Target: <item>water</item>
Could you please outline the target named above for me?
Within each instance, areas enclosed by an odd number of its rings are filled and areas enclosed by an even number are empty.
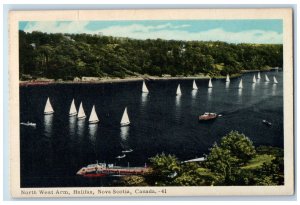
[[[238,89],[240,78],[232,79],[230,83],[225,83],[225,79],[212,81],[213,88],[207,88],[208,80],[196,80],[199,90],[192,90],[192,80],[146,81],[150,94],[141,93],[142,82],[132,82],[100,84],[73,84],[20,87],[20,112],[21,122],[31,121],[37,123],[36,128],[23,126],[20,127],[21,157],[21,187],[59,187],[82,186],[109,186],[119,178],[109,177],[87,179],[75,175],[80,168],[96,161],[125,166],[141,166],[149,162],[148,158],[154,156],[158,153],[175,154],[181,161],[204,156],[215,141],[219,142],[220,138],[232,130],[236,130],[247,135],[256,145],[269,145],[283,147],[283,72],[266,72],[271,80],[268,84],[264,82],[264,73],[260,73],[262,77],[256,84],[251,83],[254,73],[243,74],[243,89]],[[78,121],[75,117],[68,117],[69,108],[74,97],[77,110],[82,100],[87,119]],[[223,116],[211,122],[199,123],[197,117],[205,112],[212,112],[221,113]],[[128,114],[132,124],[128,127],[120,127],[120,121],[125,107],[128,107]],[[95,125],[88,125],[88,118],[94,104],[100,123]],[[55,112],[51,115],[44,115],[43,111],[48,96]],[[132,153],[127,153],[124,159],[116,159],[125,149],[134,149]],[[176,89],[180,82],[182,95],[176,97]],[[269,128],[262,123],[263,118],[273,123]],[[274,85],[272,79],[273,74],[278,79],[278,84]]]

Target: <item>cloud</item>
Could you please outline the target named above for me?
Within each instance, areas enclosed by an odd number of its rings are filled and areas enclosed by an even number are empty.
[[[223,41],[231,43],[282,43],[282,34],[274,31],[262,30],[248,30],[237,32],[226,31],[220,28],[212,29],[206,31],[192,32],[188,31],[191,26],[187,24],[179,25],[172,25],[171,23],[161,24],[153,26],[134,23],[129,25],[117,25],[91,30],[87,29],[88,22],[75,22],[37,22],[29,23],[24,29],[25,32],[40,31],[50,33],[84,33],[97,34],[101,32],[104,35],[109,35],[119,37],[128,37],[138,39],[156,39],[158,38],[170,40],[188,40],[211,41]]]

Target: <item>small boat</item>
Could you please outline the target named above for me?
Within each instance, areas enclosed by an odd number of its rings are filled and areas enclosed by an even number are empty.
[[[265,81],[268,82],[269,82],[269,79],[267,75],[265,75]]]
[[[49,96],[48,98],[44,109],[44,114],[46,115],[54,113],[54,111],[50,102]]]
[[[228,73],[226,77],[226,82],[230,82],[230,79]]]
[[[149,91],[145,83],[145,81],[143,81],[142,90],[143,93],[149,93]]]
[[[77,117],[79,119],[85,119],[86,117],[83,107],[82,103],[81,101],[80,105]]]
[[[20,124],[25,126],[29,126],[36,127],[36,123],[33,123],[28,121],[25,123],[26,122],[21,122]]]
[[[193,84],[193,90],[198,90],[198,88],[194,79]]]
[[[124,154],[119,156],[115,157],[118,159],[126,158],[125,157],[127,156]]]
[[[261,79],[260,72],[258,72],[258,74],[257,79]]]
[[[256,83],[256,78],[254,74],[252,82],[255,83]]]
[[[181,95],[182,93],[180,87],[180,83],[177,88],[176,95]]]
[[[89,122],[91,124],[98,123],[99,121],[99,120],[96,113],[95,108],[94,104],[90,115]]]
[[[267,126],[271,126],[272,124],[272,123],[266,120],[262,120],[262,123],[266,124]]]
[[[69,112],[69,116],[73,116],[78,114],[77,113],[76,107],[74,101],[74,100],[73,98]]]
[[[243,85],[242,78],[239,84],[239,89],[242,89],[243,87]]]
[[[279,83],[278,82],[275,76],[273,76],[274,85],[275,84]]]
[[[133,151],[133,149],[128,149],[130,150],[123,150],[122,153],[129,153]]]
[[[209,81],[208,88],[212,88],[213,87],[212,82],[210,77]]]
[[[200,115],[198,119],[200,120],[198,121],[206,121],[215,119],[219,116],[215,113],[210,113],[206,112],[202,115]]]
[[[130,122],[127,111],[127,107],[126,107],[123,114],[120,124],[122,125],[120,126],[126,126],[130,124]]]

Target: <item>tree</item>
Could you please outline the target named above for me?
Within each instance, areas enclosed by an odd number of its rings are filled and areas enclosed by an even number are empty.
[[[155,185],[161,185],[159,186],[167,185],[171,185],[173,180],[173,176],[177,175],[175,174],[179,172],[180,172],[180,166],[179,162],[175,156],[171,155],[165,155],[163,152],[161,155],[157,155],[154,157],[150,158],[151,166],[153,170],[152,174],[148,177]]]
[[[229,150],[232,156],[236,157],[238,159],[239,163],[244,164],[248,162],[256,153],[255,147],[253,146],[253,142],[247,137],[243,134],[241,134],[236,131],[232,131],[224,137],[222,139],[220,145],[221,148],[225,150]]]
[[[215,143],[211,149],[209,155],[207,156],[206,167],[219,176],[219,180],[215,183],[220,185],[224,184],[226,185],[231,184],[235,184],[240,181],[239,178],[241,171],[240,167],[251,159],[255,154],[255,148],[252,143],[252,141],[243,134],[241,134],[236,131],[232,131],[222,138],[219,146]]]

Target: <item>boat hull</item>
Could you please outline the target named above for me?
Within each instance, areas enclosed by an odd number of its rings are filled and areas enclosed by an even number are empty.
[[[54,113],[54,111],[47,111],[49,112],[44,112],[44,115],[49,115]]]
[[[94,120],[96,121],[89,121],[89,124],[96,124],[100,121],[98,120]]]
[[[70,117],[73,116],[77,115],[77,112],[73,113],[70,113],[69,115]]]
[[[121,127],[128,126],[130,125],[130,122],[126,122],[128,123],[120,123]]]
[[[86,116],[82,117],[78,117],[77,116],[78,120],[82,120],[86,118]]]

